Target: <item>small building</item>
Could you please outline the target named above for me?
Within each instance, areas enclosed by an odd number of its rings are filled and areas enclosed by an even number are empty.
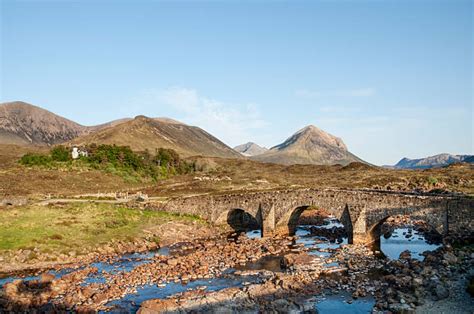
[[[71,154],[73,159],[78,159],[80,157],[88,157],[88,153],[87,150],[83,149],[80,148],[75,146],[75,147],[72,148],[72,150]]]

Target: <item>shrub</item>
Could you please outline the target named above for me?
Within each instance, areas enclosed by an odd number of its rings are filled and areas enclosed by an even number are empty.
[[[40,154],[30,153],[28,153],[21,157],[20,162],[22,164],[26,166],[48,166],[51,162],[52,161],[51,157],[46,155]]]
[[[50,152],[51,158],[53,161],[64,162],[68,161],[72,158],[71,157],[69,149],[61,145],[53,148]]]
[[[429,184],[434,185],[436,185],[438,183],[438,179],[434,177],[431,176],[427,178]]]
[[[90,168],[105,171],[120,176],[125,180],[131,182],[137,182],[144,178],[155,180],[161,178],[165,178],[171,175],[189,173],[194,171],[194,165],[181,159],[178,153],[173,150],[161,148],[157,150],[153,157],[147,150],[140,153],[132,151],[130,147],[126,146],[108,145],[97,145],[93,144],[85,148],[88,152],[88,156],[81,157],[79,161],[74,161],[79,165],[85,165]],[[63,146],[56,146],[50,151],[50,155],[31,154],[27,154],[22,157],[20,161],[21,164],[31,166],[56,166],[54,162],[62,162],[61,166],[71,167],[73,165],[69,149]]]

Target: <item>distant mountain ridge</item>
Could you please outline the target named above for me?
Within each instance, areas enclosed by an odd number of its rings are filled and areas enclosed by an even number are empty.
[[[74,144],[107,144],[126,145],[135,150],[143,150],[148,149],[151,153],[157,148],[170,148],[185,156],[199,155],[212,157],[241,158],[241,155],[207,132],[197,127],[191,126],[169,118],[150,118],[143,116],[138,116],[134,119],[128,118],[113,121],[95,126],[84,126],[36,106],[21,101],[0,103],[0,144],[32,145],[49,146],[63,143]]]
[[[347,147],[341,139],[330,134],[312,125],[310,125],[298,131],[282,143],[273,147],[268,151],[260,155],[250,157],[258,161],[269,162],[288,165],[295,164],[304,164],[327,165],[339,164],[346,165],[352,162],[365,162],[348,151]]]
[[[415,159],[404,158],[399,161],[393,168],[398,169],[425,169],[437,167],[441,167],[449,165],[454,163],[465,162],[474,163],[474,155],[455,155],[444,153],[445,154],[440,154],[423,158]]]
[[[259,155],[264,153],[269,150],[268,149],[264,147],[262,147],[257,144],[252,142],[250,142],[234,147],[234,150],[238,152],[247,157]]]

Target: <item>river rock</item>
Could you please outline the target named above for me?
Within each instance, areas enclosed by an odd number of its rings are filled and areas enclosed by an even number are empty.
[[[407,260],[411,259],[411,252],[408,250],[404,250],[406,251],[401,252],[399,256],[399,259],[403,260]]]
[[[45,273],[41,275],[39,281],[44,284],[44,283],[48,283],[52,282],[55,278],[56,277],[52,274],[48,273]]]
[[[442,300],[448,298],[449,296],[449,290],[442,284],[438,284],[435,289],[435,294],[438,299],[438,300]]]
[[[452,253],[451,252],[447,252],[443,255],[443,259],[449,264],[456,264],[458,260],[456,256]]]
[[[305,252],[300,252],[298,253],[292,253],[285,255],[283,262],[284,267],[289,267],[297,265],[307,265],[311,263],[314,259],[314,257],[310,255]]]

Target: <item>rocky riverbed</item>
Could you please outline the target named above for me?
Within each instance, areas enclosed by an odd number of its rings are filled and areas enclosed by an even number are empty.
[[[5,311],[29,311],[33,309],[40,312],[75,311],[83,312],[114,311],[153,313],[158,311],[183,312],[195,310],[211,312],[257,312],[261,311],[294,312],[323,312],[328,309],[339,309],[369,311],[412,312],[416,310],[427,311],[456,303],[459,310],[472,313],[474,306],[470,297],[458,298],[460,291],[464,291],[468,281],[474,276],[474,250],[471,246],[453,247],[445,244],[433,251],[423,253],[424,259],[417,259],[408,251],[403,251],[397,259],[391,258],[365,246],[349,245],[337,222],[330,221],[323,226],[299,226],[295,237],[269,238],[260,238],[258,232],[250,232],[250,237],[245,234],[222,235],[177,243],[168,247],[146,253],[118,257],[106,256],[93,263],[46,272],[30,278],[19,279],[7,278],[0,282],[0,307]]]

